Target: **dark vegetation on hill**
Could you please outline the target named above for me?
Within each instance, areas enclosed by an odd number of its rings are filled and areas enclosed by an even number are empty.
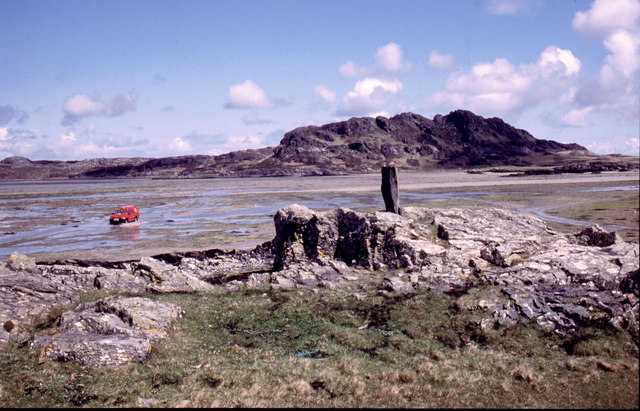
[[[600,156],[577,144],[566,144],[536,138],[524,130],[515,128],[499,118],[484,118],[469,111],[457,110],[445,115],[436,115],[432,120],[413,113],[404,113],[388,118],[382,116],[355,118],[325,125],[300,127],[286,133],[278,146],[237,151],[215,156],[195,155],[159,158],[103,158],[78,161],[32,161],[23,157],[10,157],[0,161],[0,180],[88,178],[150,178],[242,177],[338,175],[377,172],[383,164],[392,163],[403,170],[424,170],[502,166],[519,166],[542,167],[562,166],[568,169],[581,172],[608,170],[625,170],[638,168],[638,157],[614,155]]]

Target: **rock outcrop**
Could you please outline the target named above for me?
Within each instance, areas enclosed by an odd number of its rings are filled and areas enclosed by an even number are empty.
[[[85,365],[110,365],[143,360],[151,345],[164,335],[170,323],[180,317],[181,309],[137,297],[110,297],[94,303],[78,304],[77,292],[101,289],[130,293],[163,293],[226,292],[244,288],[267,288],[280,289],[345,287],[359,300],[377,293],[410,296],[425,289],[465,296],[459,308],[480,312],[483,319],[472,327],[489,328],[531,320],[557,333],[567,334],[589,325],[606,325],[629,330],[637,336],[639,312],[639,244],[624,242],[620,237],[595,225],[573,235],[557,234],[540,219],[497,208],[473,209],[434,209],[407,207],[402,209],[402,215],[386,212],[363,213],[343,208],[318,213],[302,205],[293,204],[278,211],[274,217],[276,237],[250,251],[222,250],[158,255],[135,261],[112,262],[62,261],[36,263],[25,256],[14,254],[0,272],[0,344],[11,340],[30,341],[34,320],[51,314],[51,307],[59,307],[58,327],[54,333],[35,333],[32,345],[45,358],[64,358]]]

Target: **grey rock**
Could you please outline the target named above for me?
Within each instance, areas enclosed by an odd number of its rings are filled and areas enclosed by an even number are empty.
[[[16,271],[37,272],[37,266],[35,260],[25,255],[18,252],[13,252],[10,256],[8,261],[6,265],[9,269]]]
[[[159,302],[140,297],[109,297],[93,303],[80,304],[75,310],[65,312],[55,334],[36,334],[31,348],[38,351],[41,359],[60,359],[75,362],[84,366],[111,366],[144,361],[149,353],[153,344],[158,342],[166,336],[169,325],[174,321],[182,317],[183,311],[173,304]]]
[[[411,283],[404,281],[400,278],[396,276],[385,276],[383,281],[383,285],[386,290],[400,294],[411,294],[415,293],[415,290]]]
[[[208,290],[212,288],[212,285],[198,278],[191,273],[185,270],[181,270],[172,265],[150,257],[144,257],[138,263],[134,273],[150,280],[150,284],[146,286],[147,291],[162,293],[182,293]]]
[[[78,300],[77,296],[69,290],[64,289],[59,285],[39,275],[25,271],[12,272],[13,271],[0,271],[0,325],[0,345],[12,340],[21,341],[26,341],[30,336],[32,324],[36,319],[44,319],[52,307],[69,305]]]
[[[615,232],[609,232],[601,228],[599,225],[595,224],[594,226],[587,227],[575,235],[576,240],[580,244],[591,246],[604,247],[610,246],[616,243],[619,243],[623,241],[621,237]]]

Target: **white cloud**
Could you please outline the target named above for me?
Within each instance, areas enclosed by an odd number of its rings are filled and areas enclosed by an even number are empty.
[[[640,109],[640,102],[638,98],[638,78],[637,73],[640,68],[640,0],[595,0],[590,9],[576,13],[573,20],[573,26],[576,31],[601,41],[609,53],[605,58],[599,71],[595,77],[585,78],[579,88],[565,100],[570,111],[576,112],[591,107],[591,112],[610,113],[620,120],[637,122]]]
[[[126,93],[117,95],[106,101],[101,101],[99,94],[93,97],[83,94],[73,94],[64,102],[62,110],[65,115],[61,123],[63,125],[72,125],[78,123],[82,118],[95,116],[114,117],[118,117],[129,111],[136,111],[136,103],[139,97],[137,93]]]
[[[372,67],[359,66],[351,60],[340,66],[338,70],[340,75],[345,78],[356,78],[361,76],[380,75],[381,76],[409,71],[412,67],[412,63],[408,61],[404,60],[402,48],[399,44],[392,42],[380,47],[379,47],[374,57],[375,63]]]
[[[434,94],[430,99],[430,103],[434,105],[452,104],[457,108],[464,108],[490,115],[522,111],[554,98],[564,90],[568,90],[571,84],[571,79],[579,72],[581,65],[579,61],[570,50],[565,50],[554,46],[550,46],[542,51],[537,62],[516,66],[504,58],[499,58],[489,63],[476,63],[468,73],[455,72],[450,75],[446,83],[445,90]]]
[[[564,126],[575,127],[585,127],[591,125],[586,119],[587,115],[592,112],[594,108],[593,106],[586,107],[577,109],[572,109],[563,115],[560,121],[560,125]]]
[[[549,46],[542,52],[537,66],[542,70],[542,76],[552,76],[557,72],[563,72],[563,75],[570,76],[579,72],[581,67],[581,63],[573,54],[570,50],[564,50],[554,46]]]
[[[67,147],[72,146],[77,142],[77,140],[75,132],[71,131],[70,131],[66,134],[60,134],[59,136],[58,145],[63,147]]]
[[[338,115],[355,115],[364,114],[381,110],[385,104],[398,94],[403,88],[402,84],[398,79],[391,80],[368,77],[355,83],[354,89],[346,94],[343,99],[341,107],[338,110]]]
[[[4,128],[0,128],[0,150],[6,157],[11,156],[20,156],[29,157],[33,152],[39,148],[39,138],[34,131],[26,129]]]
[[[336,97],[336,92],[333,91],[328,89],[328,88],[323,85],[316,85],[313,89],[314,93],[327,103],[335,103],[337,98]]]
[[[190,152],[192,150],[192,146],[186,141],[183,138],[179,137],[175,137],[169,144],[169,149],[173,151],[176,151],[180,153]]]
[[[355,78],[357,77],[361,74],[362,70],[352,61],[348,61],[350,62],[345,63],[339,67],[338,71],[341,76],[345,78]]]
[[[488,11],[492,14],[499,15],[513,15],[530,11],[543,5],[544,0],[489,0],[487,7]]]
[[[68,115],[78,117],[96,115],[102,113],[105,109],[105,104],[95,100],[88,96],[83,94],[73,94],[67,99],[63,105],[63,112]]]
[[[629,155],[638,156],[640,153],[640,140],[638,137],[620,136],[615,136],[605,141],[595,141],[585,145],[588,150],[600,154],[611,154],[615,153]]]
[[[373,117],[374,118],[379,116],[386,117],[390,117],[390,113],[386,111],[377,111],[379,112],[375,112],[369,113],[369,117]]]
[[[632,73],[640,68],[640,34],[621,29],[615,31],[605,40],[604,45],[611,52],[605,59],[603,70],[609,70],[623,74],[626,77],[630,77]],[[605,77],[610,73],[603,73],[602,76]]]
[[[262,108],[271,107],[273,104],[264,89],[249,79],[243,82],[243,83],[231,86],[228,91],[227,96],[227,103],[225,104],[225,108]]]
[[[397,73],[411,69],[411,63],[404,60],[403,57],[403,53],[399,44],[393,42],[381,47],[377,51],[375,58],[376,63],[375,68],[385,73]]]
[[[430,52],[427,63],[430,68],[440,70],[449,70],[453,69],[454,65],[454,56],[450,54],[444,54],[434,50]]]
[[[573,21],[573,27],[579,32],[588,36],[602,38],[608,37],[610,33],[618,29],[625,29],[631,31],[637,30],[640,23],[640,1],[636,0],[595,0],[590,9],[586,11],[580,11],[575,14]]]
[[[12,155],[24,156],[31,159],[62,160],[79,159],[100,157],[133,156],[148,156],[149,149],[148,140],[134,140],[131,136],[115,135],[108,133],[97,133],[95,124],[90,124],[83,128],[74,127],[66,132],[53,136],[41,135],[32,130],[7,128],[5,134],[0,127],[0,142],[0,152]]]

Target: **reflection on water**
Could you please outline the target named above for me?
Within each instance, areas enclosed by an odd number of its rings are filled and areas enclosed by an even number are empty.
[[[302,189],[297,192],[296,180],[283,178],[281,187],[271,188],[270,193],[261,195],[259,178],[252,186],[244,181],[242,187],[226,187],[228,181],[169,182],[108,180],[73,182],[37,182],[32,185],[51,187],[40,195],[29,191],[29,183],[0,183],[5,193],[20,189],[20,195],[5,194],[0,201],[0,258],[7,258],[14,250],[26,254],[66,251],[133,247],[145,241],[168,239],[187,242],[194,234],[218,232],[229,238],[236,236],[245,236],[255,230],[249,226],[272,221],[274,213],[281,208],[295,202],[316,210],[326,210],[341,207],[356,209],[361,208],[385,208],[379,191],[332,192],[310,193]],[[532,192],[501,191],[495,187],[490,191],[452,191],[437,193],[421,190],[401,191],[401,204],[427,202],[433,200],[464,198],[482,199],[486,196],[500,194],[536,194]],[[109,224],[108,216],[114,208],[126,204],[137,204],[142,212],[138,222],[114,226]],[[548,221],[577,225],[591,225],[591,222],[572,220],[550,215],[538,208],[530,208],[522,211]],[[638,190],[638,184],[624,184],[614,187],[596,187],[573,190],[579,192]],[[85,192],[72,189],[83,184],[92,189]],[[620,226],[607,226],[606,229],[620,229]],[[559,192],[551,188],[546,193]]]
[[[114,231],[117,235],[118,240],[123,241],[132,241],[140,239],[140,221],[126,224],[114,225],[111,226]]]

